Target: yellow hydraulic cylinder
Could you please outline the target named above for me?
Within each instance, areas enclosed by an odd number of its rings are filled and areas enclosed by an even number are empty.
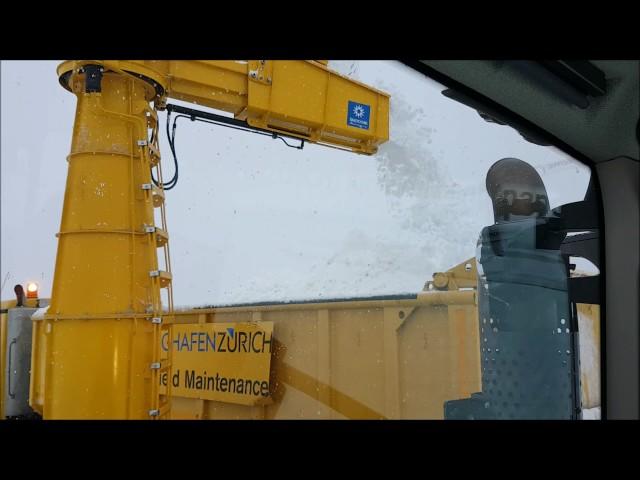
[[[151,86],[130,72],[103,72],[100,66],[84,66],[75,68],[69,83],[77,99],[77,105],[58,246],[51,303],[43,325],[46,338],[46,385],[44,395],[44,419],[125,419],[148,418],[152,393],[149,366],[152,359],[153,331],[150,320],[155,312],[161,311],[160,280],[164,277],[158,266],[156,237],[148,231],[155,224],[150,171],[152,160],[147,146],[149,102],[155,94]]]

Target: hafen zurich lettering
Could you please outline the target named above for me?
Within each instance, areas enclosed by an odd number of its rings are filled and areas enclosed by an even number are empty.
[[[172,343],[175,350],[179,352],[185,351],[194,352],[241,353],[271,353],[272,335],[263,331],[247,332],[241,331],[237,332],[232,328],[228,328],[227,331],[201,332],[194,331],[181,333],[179,331],[173,338]],[[168,333],[165,333],[162,338],[162,347],[164,351],[168,351]]]

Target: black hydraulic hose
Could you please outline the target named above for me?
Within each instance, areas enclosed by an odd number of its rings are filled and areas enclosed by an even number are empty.
[[[286,141],[282,134],[250,126],[245,122],[209,113],[172,105],[167,105],[167,113],[166,130],[168,143],[173,156],[174,164],[174,174],[170,181],[161,183],[164,190],[170,190],[176,186],[179,172],[177,155],[175,148],[175,137],[178,118],[186,118],[191,120],[225,127],[266,136],[276,139],[280,139],[288,147],[300,150],[304,148],[305,139],[290,137],[300,141],[300,145],[296,146],[291,144]],[[170,132],[169,126],[171,114],[174,110],[179,113],[174,118],[172,127]],[[151,174],[152,180],[156,186],[161,187],[160,182],[154,178],[152,170]],[[152,143],[155,136],[152,136]]]
[[[175,136],[177,116],[174,120],[171,135],[169,128],[171,111],[167,111],[166,131],[168,143],[173,156],[174,164],[174,174],[172,178],[167,182],[162,182],[162,188],[165,190],[169,190],[175,187],[177,183],[178,179],[179,170],[177,157],[175,149]],[[152,180],[155,185],[159,187],[161,186],[159,181],[154,178],[152,170],[151,174]]]

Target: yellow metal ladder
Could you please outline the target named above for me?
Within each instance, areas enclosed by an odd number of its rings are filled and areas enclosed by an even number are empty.
[[[141,185],[150,197],[154,207],[160,209],[160,226],[150,225],[144,227],[152,243],[163,250],[165,270],[153,270],[148,273],[152,282],[153,302],[149,318],[152,325],[152,336],[153,340],[151,368],[151,399],[149,413],[151,419],[171,419],[171,394],[172,386],[171,371],[172,349],[173,297],[171,267],[165,206],[165,197],[158,141],[158,118],[157,111],[149,108],[147,112],[148,125],[152,132],[152,141],[144,145],[151,168],[155,170],[158,186],[151,183]],[[162,307],[162,297],[160,291],[166,288],[168,300],[166,311]]]

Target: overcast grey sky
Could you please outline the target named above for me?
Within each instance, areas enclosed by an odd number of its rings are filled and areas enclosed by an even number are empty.
[[[445,270],[474,255],[479,230],[492,221],[491,206],[484,190],[485,171],[498,159],[513,155],[536,166],[547,186],[552,206],[583,199],[590,170],[557,149],[530,144],[511,128],[484,122],[476,112],[441,95],[442,86],[396,62],[330,62],[335,69],[391,93],[391,140],[372,158],[309,144],[300,152],[268,138],[188,121],[180,122],[175,140],[180,162],[180,179],[176,188],[167,193],[167,217],[171,245],[175,300],[178,305],[358,296],[419,291],[434,272]],[[1,298],[11,298],[14,283],[39,282],[42,296],[50,295],[66,177],[76,98],[58,85],[55,61],[3,61],[1,65],[1,281],[6,281]],[[162,142],[165,177],[172,172],[171,157],[163,135]]]

